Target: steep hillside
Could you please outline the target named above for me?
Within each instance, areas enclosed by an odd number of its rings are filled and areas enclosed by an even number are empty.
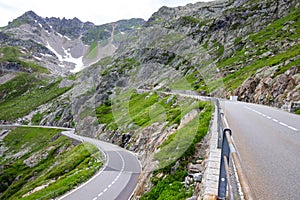
[[[295,1],[253,1],[219,1],[207,3],[199,3],[176,8],[163,7],[149,19],[141,29],[132,33],[120,46],[114,55],[97,63],[78,74],[72,99],[75,125],[77,130],[82,133],[95,136],[124,146],[141,155],[144,171],[143,182],[139,187],[137,196],[154,187],[144,198],[149,199],[161,193],[164,187],[166,196],[173,194],[178,199],[183,198],[172,192],[177,186],[172,189],[164,186],[171,184],[165,176],[172,174],[171,168],[177,166],[174,162],[162,168],[163,172],[146,173],[157,166],[148,159],[143,159],[143,154],[150,158],[157,148],[150,144],[158,144],[157,134],[163,134],[167,126],[155,123],[157,112],[151,110],[157,106],[150,101],[148,106],[146,99],[154,98],[152,93],[146,94],[143,101],[136,102],[136,89],[161,91],[178,90],[195,90],[204,95],[212,95],[220,97],[224,97],[235,94],[239,95],[239,99],[243,100],[243,94],[236,91],[247,86],[247,79],[253,76],[258,76],[267,68],[279,65],[274,72],[266,75],[275,81],[278,79],[285,83],[280,76],[288,76],[290,81],[286,84],[278,83],[266,90],[275,99],[282,95],[293,94],[293,99],[283,98],[282,102],[276,101],[276,106],[280,107],[286,103],[293,102],[299,102],[299,80],[298,49],[299,39],[298,24],[299,3]],[[269,104],[268,98],[254,90],[249,94],[260,96],[259,100],[250,98],[250,102]],[[162,111],[167,116],[168,110],[164,105]],[[179,183],[185,175],[183,174],[177,176]],[[293,103],[293,110],[297,110],[297,104]],[[152,178],[152,184],[148,179],[154,175],[158,178]],[[146,140],[143,138],[156,138],[157,140]],[[147,145],[145,149],[138,146],[142,144]],[[164,96],[153,101],[158,103]],[[175,101],[172,107],[177,107]],[[136,112],[135,107],[141,109]],[[171,121],[165,118],[166,123]],[[183,195],[189,192],[182,191]],[[183,169],[188,169],[184,164]],[[258,84],[262,78],[257,80]]]
[[[118,49],[136,58],[141,58],[140,52],[145,52],[144,57],[151,56],[146,62],[155,62],[158,57],[171,60],[175,58],[183,60],[183,63],[170,63],[174,68],[191,83],[194,89],[199,91],[203,94],[210,93],[218,96],[238,95],[240,100],[273,105],[280,107],[287,103],[299,101],[299,19],[299,3],[295,1],[266,1],[219,1],[208,3],[200,3],[184,7],[174,8],[163,7],[149,19],[142,30],[133,34],[125,48]],[[160,83],[160,78],[146,85],[151,88]],[[263,68],[269,73],[260,75]],[[283,87],[279,82],[288,82]],[[257,73],[260,78],[253,78]],[[178,89],[186,89],[179,85]],[[272,77],[268,81],[264,78]],[[261,86],[268,82],[265,87]],[[267,71],[268,67],[273,69]],[[279,85],[274,87],[270,85]],[[250,81],[246,81],[250,77]]]
[[[239,99],[260,103],[275,105],[280,107],[286,103],[299,102],[299,70],[298,59],[299,30],[298,23],[299,3],[295,1],[253,1],[244,2],[240,1],[219,1],[207,3],[199,3],[176,8],[163,7],[148,20],[142,29],[134,32],[124,41],[113,56],[107,58],[78,74],[77,85],[74,89],[73,97],[75,110],[74,117],[77,124],[86,124],[79,116],[81,111],[88,110],[94,110],[115,95],[119,94],[120,88],[135,88],[161,90],[195,90],[204,95],[208,94],[223,97],[233,94],[239,95]],[[269,72],[261,78],[256,80],[254,86],[246,80],[252,76],[260,76],[268,67],[272,67],[274,73]],[[266,76],[270,78],[270,83],[275,86],[264,90],[260,89]],[[89,118],[97,128],[96,114],[90,112]],[[248,84],[255,88],[249,89]],[[280,85],[280,82],[288,82]],[[297,110],[296,106],[291,110]],[[266,91],[263,95],[261,91]]]

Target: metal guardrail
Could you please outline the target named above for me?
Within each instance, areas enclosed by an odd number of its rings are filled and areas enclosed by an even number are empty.
[[[233,192],[232,182],[231,177],[229,172],[229,168],[230,158],[235,166],[239,182],[241,186],[244,197],[245,200],[255,200],[256,198],[250,186],[250,184],[242,168],[239,157],[231,137],[233,132],[228,128],[223,129],[223,127],[220,104],[218,99],[214,99],[217,108],[218,128],[218,148],[221,148],[221,154],[220,173],[219,178],[218,195],[217,200],[225,200],[227,196],[229,200],[234,200],[235,198]]]
[[[223,133],[222,135],[223,130],[223,126],[221,113],[221,109],[220,104],[218,99],[214,98],[213,101],[215,102],[217,109],[217,121],[218,125],[217,123],[218,131],[218,144],[217,148],[221,148],[222,147],[222,143]]]
[[[231,186],[230,182],[229,169],[229,165],[230,153],[231,153],[229,140],[228,140],[231,135],[232,134],[230,129],[224,129],[223,136],[222,147],[221,154],[221,158],[220,171],[219,178],[218,195],[218,199],[221,200],[226,199],[226,195],[227,187],[228,184],[228,188],[229,198],[231,200],[233,200],[232,184]]]

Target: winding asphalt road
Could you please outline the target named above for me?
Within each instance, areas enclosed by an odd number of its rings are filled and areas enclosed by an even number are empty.
[[[73,134],[73,131],[66,131],[62,134],[80,141],[85,141],[95,145],[97,147],[103,152],[106,157],[106,162],[104,168],[90,180],[77,189],[67,194],[60,198],[64,200],[83,200],[81,199],[90,200],[115,200],[126,200],[130,198],[136,187],[141,169],[140,163],[139,162],[135,155],[130,152],[115,145],[105,142],[94,139]]]
[[[283,111],[278,109],[260,105],[229,101],[222,101],[221,105],[230,128],[242,162],[243,167],[246,173],[252,187],[257,198],[263,200],[267,199],[278,200],[300,199],[300,116]]]
[[[136,187],[141,170],[141,166],[136,156],[132,153],[118,146],[105,142],[91,138],[81,136],[74,134],[74,130],[72,129],[60,127],[42,126],[11,125],[0,125],[1,128],[18,127],[27,127],[50,128],[62,129],[66,130],[61,133],[67,136],[76,140],[88,142],[96,146],[105,156],[105,160],[104,167],[95,175],[92,178],[82,185],[61,197],[58,199],[69,200],[129,200]]]

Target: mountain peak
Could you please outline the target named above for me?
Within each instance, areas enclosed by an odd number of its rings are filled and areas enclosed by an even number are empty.
[[[15,19],[11,22],[9,22],[8,26],[11,27],[17,27],[23,24],[34,24],[32,23],[39,21],[39,22],[43,19],[34,12],[32,11],[28,11],[26,12],[22,15],[16,19]]]
[[[25,16],[35,18],[39,18],[39,16],[33,11],[31,10],[26,12],[21,16]]]

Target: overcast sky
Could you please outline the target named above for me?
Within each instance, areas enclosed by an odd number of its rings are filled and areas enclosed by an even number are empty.
[[[189,3],[194,3],[200,1],[209,1],[207,0],[82,0],[75,1],[73,0],[0,0],[0,26],[6,26],[8,22],[20,16],[27,11],[31,10],[40,16],[45,17],[57,17],[71,19],[75,17],[79,18],[83,22],[89,21],[94,23],[97,25],[116,21],[121,19],[138,18],[143,18],[146,20],[161,7],[165,5],[172,7],[185,5]]]

